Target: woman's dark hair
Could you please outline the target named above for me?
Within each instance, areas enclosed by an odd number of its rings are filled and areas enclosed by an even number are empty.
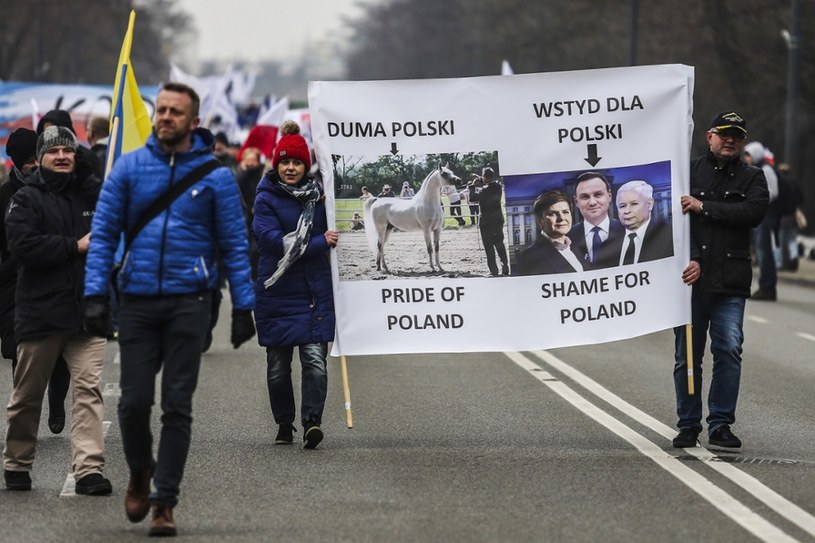
[[[560,190],[551,190],[540,194],[533,204],[533,212],[536,218],[540,219],[548,208],[558,202],[566,202],[569,207],[570,212],[573,212],[572,204],[571,200],[565,192]]]

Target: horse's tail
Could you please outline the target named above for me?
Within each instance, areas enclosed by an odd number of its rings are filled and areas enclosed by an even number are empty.
[[[375,197],[366,199],[364,206],[364,226],[367,239],[370,249],[375,256],[378,255],[378,234],[374,218],[371,212],[372,205],[378,199]]]

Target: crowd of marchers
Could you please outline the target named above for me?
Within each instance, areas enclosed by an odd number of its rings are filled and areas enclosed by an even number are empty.
[[[232,300],[231,343],[236,349],[255,336],[266,351],[266,376],[272,415],[278,431],[272,442],[287,446],[301,430],[304,449],[314,449],[323,439],[322,418],[327,389],[326,357],[336,328],[328,252],[338,244],[338,233],[327,225],[324,190],[314,156],[295,122],[285,122],[273,153],[266,162],[257,149],[243,149],[240,162],[231,158],[221,140],[199,125],[199,98],[189,86],[167,82],[157,95],[152,134],[142,148],[112,160],[106,155],[110,139],[106,118],[88,121],[88,146],[79,143],[68,112],[56,110],[44,114],[35,130],[18,129],[9,136],[6,151],[14,165],[0,191],[4,220],[0,225],[0,327],[3,357],[11,360],[13,387],[7,409],[3,459],[5,487],[16,492],[30,490],[43,402],[47,392],[48,430],[59,434],[70,419],[72,466],[77,495],[109,495],[115,491],[106,475],[101,380],[107,341],[119,342],[121,395],[116,409],[129,479],[124,495],[126,517],[134,523],[150,517],[150,535],[176,535],[174,515],[190,444],[193,395],[197,385],[202,353],[210,347],[224,283],[228,283]],[[758,142],[746,144],[747,122],[731,110],[716,116],[705,133],[709,151],[690,162],[690,193],[681,196],[682,213],[690,217],[690,251],[682,278],[692,289],[694,390],[702,391],[701,366],[709,338],[713,367],[706,423],[710,446],[740,448],[742,442],[733,432],[741,369],[745,301],[751,296],[751,240],[756,237],[761,276],[757,299],[776,300],[772,236],[782,236],[786,219],[801,202],[790,194],[791,175],[774,167],[768,151]],[[591,172],[578,180],[574,196],[549,191],[534,203],[539,239],[520,256],[520,274],[564,273],[666,257],[673,243],[646,236],[654,197],[646,182],[632,182],[617,192],[621,223],[609,217],[612,190],[602,174]],[[688,394],[685,327],[675,329],[676,448],[695,447],[704,428],[702,396]],[[508,275],[501,186],[492,168],[483,170],[480,221],[492,275]],[[301,405],[298,418],[291,375],[295,347],[302,367]],[[160,371],[161,432],[156,440],[151,430],[151,413]],[[581,211],[583,222],[571,225],[575,206]],[[71,384],[70,417],[65,413],[66,393]]]

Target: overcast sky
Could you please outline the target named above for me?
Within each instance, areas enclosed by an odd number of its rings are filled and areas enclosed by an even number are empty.
[[[209,59],[218,60],[225,59],[234,60],[272,59],[284,61],[294,55],[298,55],[308,37],[321,41],[327,36],[343,34],[342,16],[357,17],[360,13],[359,5],[374,3],[379,0],[253,0],[178,0],[183,9],[192,15],[199,36],[196,56],[198,61]]]

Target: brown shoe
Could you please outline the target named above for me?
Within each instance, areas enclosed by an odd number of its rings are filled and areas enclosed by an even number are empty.
[[[154,505],[152,508],[152,518],[149,533],[150,536],[176,536],[176,526],[173,517],[173,507],[165,505]]]
[[[142,521],[149,514],[150,507],[148,499],[150,491],[150,484],[155,468],[155,463],[147,471],[140,474],[135,474],[131,473],[125,499],[125,506],[127,518],[134,523]]]

